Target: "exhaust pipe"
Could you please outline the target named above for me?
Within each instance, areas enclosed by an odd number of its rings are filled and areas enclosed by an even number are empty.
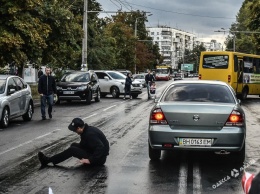
[[[226,155],[231,153],[229,152],[228,152],[225,150],[221,150],[218,152],[214,152],[217,154]]]

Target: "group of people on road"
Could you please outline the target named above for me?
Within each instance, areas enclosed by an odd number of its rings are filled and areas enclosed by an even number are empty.
[[[109,154],[109,143],[106,137],[102,131],[96,127],[90,126],[86,123],[80,118],[74,118],[69,125],[68,129],[76,133],[80,136],[80,143],[73,143],[65,150],[59,153],[49,157],[42,152],[38,152],[38,157],[42,167],[46,167],[50,162],[54,165],[58,164],[72,157],[78,158],[80,163],[90,165],[103,165],[106,161],[107,157]],[[57,93],[55,80],[53,76],[51,76],[51,70],[48,66],[45,70],[45,74],[40,75],[38,85],[38,91],[41,97],[41,108],[42,120],[46,120],[46,114],[45,110],[46,106],[46,103],[48,103],[48,114],[51,120],[52,116],[53,96]],[[150,88],[155,89],[155,84],[151,84],[156,80],[149,69],[147,76],[146,74],[145,79],[147,86],[148,98],[149,100],[151,96]],[[125,82],[125,92],[124,98],[125,100],[127,93],[129,96],[132,100],[131,91],[132,80],[131,77],[131,73],[128,73]]]
[[[151,99],[151,95],[155,94],[156,88],[154,73],[153,75],[149,69],[148,72],[145,77],[145,80],[147,88],[148,99]],[[125,91],[124,98],[122,99],[126,99],[126,95],[128,94],[130,99],[132,99],[131,92],[132,79],[132,75],[131,73],[127,73],[127,75],[125,81]]]
[[[79,159],[81,164],[96,165],[103,165],[106,161],[106,159],[109,154],[109,143],[106,137],[102,131],[96,127],[90,126],[86,123],[80,118],[74,118],[70,124],[69,123],[68,129],[78,134],[81,139],[79,143],[72,143],[70,147],[63,151],[57,154],[50,157],[46,156],[43,152],[38,152],[38,157],[42,167],[46,167],[50,163],[55,165],[71,157],[75,157]],[[38,93],[40,94],[41,106],[41,110],[42,120],[46,120],[46,106],[48,103],[48,115],[51,120],[52,116],[52,109],[54,96],[57,92],[56,87],[56,83],[55,79],[51,74],[51,68],[47,67],[45,69],[45,74],[39,69],[38,76],[39,79],[38,84]],[[131,81],[129,84],[131,85]]]

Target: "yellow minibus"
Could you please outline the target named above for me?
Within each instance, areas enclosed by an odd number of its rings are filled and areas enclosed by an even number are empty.
[[[243,100],[247,98],[247,95],[260,95],[260,55],[247,54],[243,53],[226,51],[205,51],[201,52],[199,68],[199,79],[206,80],[218,80],[223,81],[227,83],[232,86],[236,93],[238,97]]]

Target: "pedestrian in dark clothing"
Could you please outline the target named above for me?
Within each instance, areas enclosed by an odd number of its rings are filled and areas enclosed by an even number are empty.
[[[56,94],[56,84],[55,79],[52,75],[51,77],[51,69],[47,67],[45,70],[46,75],[42,75],[39,80],[38,87],[38,93],[40,94],[41,100],[41,108],[42,120],[46,120],[46,112],[45,114],[46,100],[48,104],[48,113],[50,120],[52,117],[52,108],[53,104],[54,94]]]
[[[150,70],[148,70],[148,74],[146,74],[145,79],[147,87],[148,100],[149,99],[151,98],[150,91],[150,85],[154,80],[155,82],[155,79],[153,75],[152,75]]]
[[[87,125],[82,119],[78,118],[74,118],[68,127],[71,131],[75,132],[80,135],[81,141],[78,143],[72,143],[71,146],[62,152],[50,157],[45,156],[42,152],[38,152],[38,156],[41,163],[42,167],[46,166],[48,163],[52,163],[55,165],[66,160],[71,157],[75,157],[79,159],[81,163],[85,164],[94,165],[103,165],[106,161],[106,159],[109,154],[109,143],[102,131],[95,127]]]
[[[127,93],[129,94],[129,98],[132,99],[131,92],[132,79],[131,78],[131,73],[127,73],[127,76],[125,80],[125,92],[123,100],[124,98],[125,100]]]
[[[42,69],[39,69],[38,74],[38,80],[43,74],[43,73]]]

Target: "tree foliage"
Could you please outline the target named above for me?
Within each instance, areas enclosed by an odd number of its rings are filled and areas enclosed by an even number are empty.
[[[245,0],[242,5],[238,13],[236,18],[236,22],[231,25],[230,30],[230,34],[227,38],[225,42],[226,46],[226,50],[234,50],[234,45],[235,47],[235,51],[239,52],[250,53],[254,54],[259,53],[259,38],[260,34],[254,34],[254,32],[260,32],[259,25],[260,23],[259,18],[260,12],[259,5],[259,1],[257,0]]]
[[[83,11],[84,0],[11,0],[0,0],[1,5],[0,10],[0,67],[14,62],[21,70],[26,63],[32,63],[39,66],[44,65],[48,65],[54,68],[62,68],[79,69],[82,61],[82,42],[84,37],[83,24]],[[98,12],[88,12],[88,17],[87,58],[87,62],[90,69],[116,69],[120,68],[129,69],[133,71],[136,63],[138,70],[142,70],[154,66],[159,56],[159,52],[158,47],[154,46],[151,42],[141,42],[137,40],[148,40],[145,24],[147,18],[144,12],[138,11],[130,13],[124,13],[120,12],[112,18],[98,18]],[[95,11],[101,11],[101,5],[94,0],[88,0],[88,10]],[[135,29],[137,29],[137,36],[135,36]]]

